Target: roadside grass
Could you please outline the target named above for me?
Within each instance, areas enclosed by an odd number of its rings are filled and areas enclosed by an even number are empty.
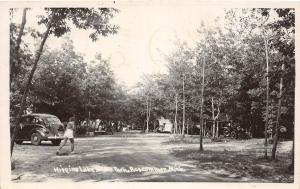
[[[74,137],[79,138],[85,138],[102,137],[120,137],[137,138],[142,136],[153,137],[163,137],[170,136],[170,134],[168,133],[154,133],[152,132],[146,133],[139,130],[131,130],[127,131],[122,131],[114,132],[113,135],[111,135],[103,133],[95,134],[89,133],[78,135],[78,134]]]
[[[170,135],[170,139],[162,143],[169,144],[176,144],[180,143],[185,144],[199,144],[199,135],[184,135],[186,136],[178,135]],[[203,138],[203,143],[210,143],[214,141],[210,138],[206,137]],[[213,142],[227,142],[231,140],[232,139],[223,138],[221,139]]]
[[[199,152],[198,147],[195,146],[195,139],[190,144],[187,139],[177,140],[186,146],[175,147],[172,144],[171,154],[180,159],[190,161],[190,160],[194,161],[200,170],[227,177],[241,178],[241,181],[245,181],[286,183],[290,183],[294,182],[294,170],[289,170],[288,167],[292,162],[292,158],[289,150],[285,149],[287,144],[282,144],[283,148],[278,148],[277,159],[273,161],[269,159],[268,160],[263,157],[264,153],[264,148],[262,144],[259,140],[255,139],[240,141],[235,140],[224,143],[211,142],[207,138],[204,148],[204,152]],[[168,144],[177,143],[171,139]],[[270,149],[268,149],[269,157],[270,155]],[[166,146],[169,142],[165,142]]]

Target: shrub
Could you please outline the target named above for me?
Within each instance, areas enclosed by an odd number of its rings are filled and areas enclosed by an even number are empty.
[[[77,127],[76,130],[76,134],[79,135],[85,135],[87,131],[87,127]]]

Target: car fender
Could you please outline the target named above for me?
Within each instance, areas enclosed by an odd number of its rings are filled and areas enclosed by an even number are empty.
[[[39,133],[43,138],[47,138],[46,135],[46,133],[42,130],[47,130],[42,126],[39,126],[35,127],[33,130],[32,128],[31,134],[37,132],[35,133]]]
[[[38,132],[42,137],[46,137],[46,136],[45,132],[41,131],[43,130],[37,129],[36,132]]]

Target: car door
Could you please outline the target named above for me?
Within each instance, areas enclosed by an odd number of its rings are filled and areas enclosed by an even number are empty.
[[[40,126],[41,125],[43,125],[43,121],[39,117],[35,116],[36,117],[33,117],[30,123],[29,125],[28,123],[28,132],[27,136],[30,138],[34,130]]]
[[[28,117],[30,118],[26,120],[26,123],[24,133],[25,137],[30,140],[33,128],[34,128],[37,121],[38,120],[34,117]]]

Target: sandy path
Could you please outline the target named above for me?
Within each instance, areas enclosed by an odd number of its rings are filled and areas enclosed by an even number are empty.
[[[151,135],[122,133],[111,136],[102,136],[76,139],[76,154],[72,155],[67,155],[70,148],[69,144],[63,150],[66,154],[62,156],[55,156],[56,147],[46,143],[39,146],[33,146],[29,143],[21,145],[17,145],[14,154],[14,158],[17,164],[17,168],[12,171],[12,178],[19,177],[15,182],[45,182],[70,181],[158,181],[162,182],[181,181],[199,181],[213,182],[220,181],[234,181],[234,178],[226,178],[198,170],[195,162],[182,161],[171,155],[169,147],[162,146],[161,142],[166,141],[169,135]]]

